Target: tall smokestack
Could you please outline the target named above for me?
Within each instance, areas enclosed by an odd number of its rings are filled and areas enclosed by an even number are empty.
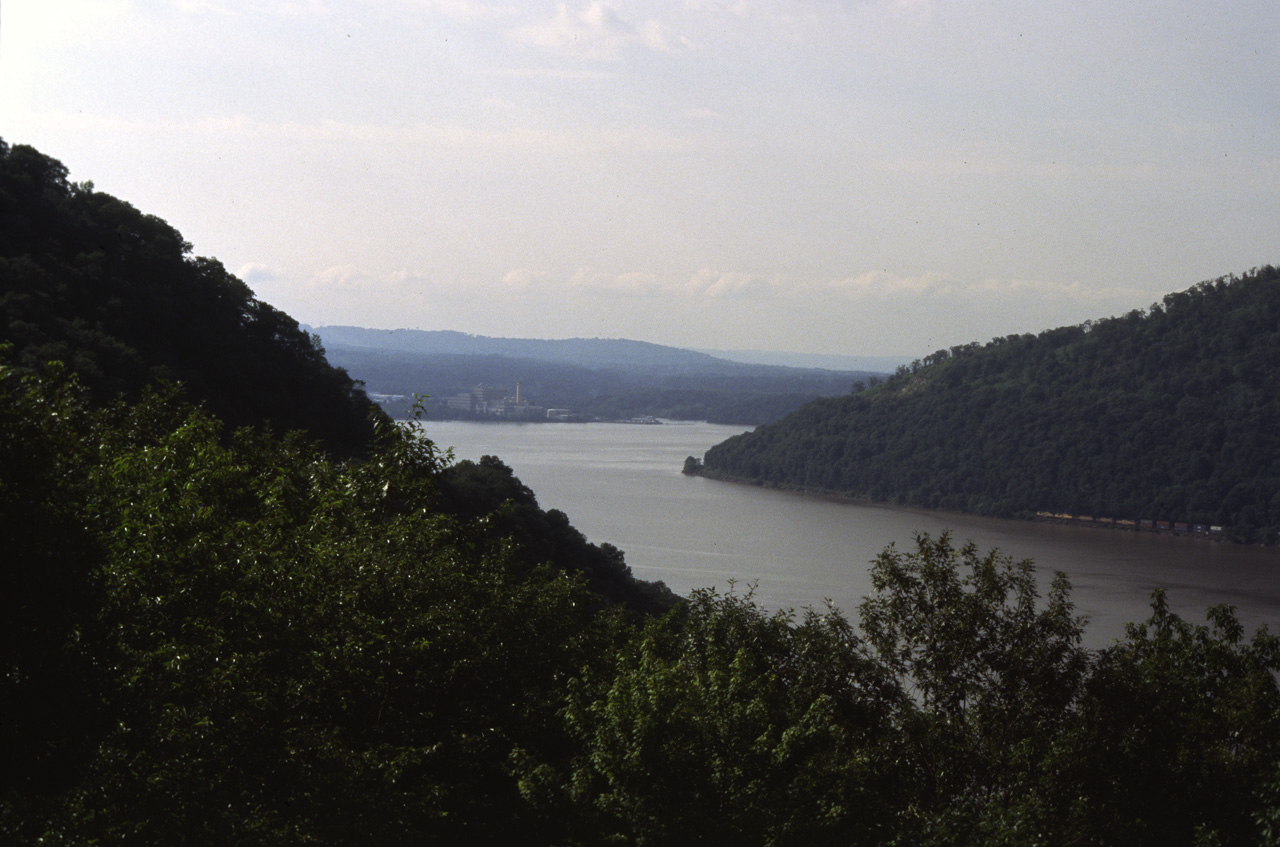
[[[522,386],[520,382],[517,382],[515,392],[515,401],[518,406],[522,400]]]

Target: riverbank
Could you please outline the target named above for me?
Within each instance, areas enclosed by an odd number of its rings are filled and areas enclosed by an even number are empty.
[[[890,499],[875,499],[832,490],[792,485],[722,473],[707,468],[700,460],[691,456],[686,458],[682,473],[712,480],[813,496],[849,504],[923,509],[936,513],[1011,520],[1018,520],[1095,529],[1115,530],[1217,541],[1227,543],[1243,543],[1230,535],[1228,528],[1220,526],[1174,521],[1139,518],[1134,519],[1023,510],[1008,514],[961,511],[942,509]]]

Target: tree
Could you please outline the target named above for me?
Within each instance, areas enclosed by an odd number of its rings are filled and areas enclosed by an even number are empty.
[[[391,426],[367,461],[338,464],[297,435],[281,439],[246,428],[226,435],[219,421],[168,393],[148,393],[140,403],[99,410],[84,405],[73,385],[51,391],[38,381],[15,382],[10,373],[4,386],[5,444],[17,433],[36,461],[3,466],[5,535],[21,556],[6,559],[5,588],[26,591],[6,644],[4,690],[9,750],[38,772],[7,785],[0,809],[0,839],[15,843],[135,840],[156,843],[417,843],[423,840],[513,840],[531,831],[508,765],[513,746],[538,751],[562,747],[557,711],[565,682],[593,654],[593,602],[577,578],[519,562],[507,540],[437,509],[435,483],[444,467],[431,443]],[[63,597],[42,570],[52,559],[88,596],[62,613]],[[39,671],[38,662],[70,656],[81,677]]]
[[[345,372],[329,365],[321,349],[294,319],[254,297],[252,291],[214,259],[190,256],[191,246],[173,226],[116,198],[93,190],[89,184],[71,185],[64,165],[23,144],[11,147],[0,140],[0,341],[13,344],[8,362],[28,372],[40,372],[55,360],[79,375],[83,386],[103,403],[122,393],[134,401],[155,380],[185,383],[187,395],[204,403],[230,426],[271,426],[281,435],[292,429],[305,429],[337,456],[349,457],[367,450],[376,422],[386,419]]]
[[[982,556],[971,544],[956,548],[946,534],[935,540],[922,535],[911,553],[887,548],[872,568],[875,591],[860,607],[860,623],[869,651],[896,681],[894,728],[887,737],[895,759],[907,763],[895,834],[908,843],[1025,844],[1256,844],[1275,811],[1275,795],[1266,791],[1280,759],[1280,640],[1263,628],[1249,641],[1228,606],[1208,610],[1209,626],[1195,626],[1174,615],[1157,591],[1149,620],[1129,627],[1125,640],[1097,653],[1079,648],[1082,621],[1073,613],[1065,580],[1057,575],[1043,604],[1037,597],[1033,564],[991,552]]]
[[[1265,786],[1273,785],[1280,759],[1280,694],[1275,679],[1280,670],[1280,639],[1263,628],[1249,640],[1228,605],[1208,610],[1206,625],[1193,625],[1170,611],[1162,591],[1154,593],[1150,619],[1129,627],[1126,639],[1101,653],[1087,682],[1068,742],[1080,796],[1088,803],[1077,822],[1096,844],[1106,841],[1138,845],[1189,844],[1198,836],[1222,844],[1252,844],[1258,841],[1258,824],[1267,808]],[[1272,815],[1277,805],[1274,790],[1269,800]]]
[[[839,612],[807,613],[798,623],[790,612],[766,613],[747,596],[698,591],[671,618],[651,621],[618,651],[613,663],[571,682],[565,719],[573,738],[582,751],[566,774],[543,769],[528,785],[531,796],[556,798],[563,815],[586,822],[593,836],[583,840],[646,844],[828,844],[870,843],[888,821],[871,748],[886,726],[876,671],[858,650],[856,636]]]
[[[904,552],[891,545],[873,562],[873,591],[858,611],[868,650],[893,679],[897,729],[893,745],[910,765],[901,827],[924,841],[984,843],[1038,804],[1039,771],[1054,745],[1054,727],[1060,725],[1076,704],[1090,661],[1080,645],[1083,622],[1074,613],[1065,576],[1055,576],[1044,608],[1040,607],[1033,564],[992,551],[984,555],[971,543],[957,548],[946,533],[936,539],[921,534],[913,551]]]

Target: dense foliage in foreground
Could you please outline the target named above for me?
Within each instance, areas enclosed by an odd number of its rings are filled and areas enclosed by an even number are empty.
[[[1280,844],[1280,642],[1263,631],[1247,640],[1228,608],[1211,609],[1207,626],[1184,623],[1156,596],[1152,617],[1107,651],[1084,651],[1064,580],[1037,599],[1031,564],[922,536],[913,550],[886,549],[874,564],[874,590],[852,623],[838,612],[765,613],[747,597],[700,592],[665,616],[642,619],[604,608],[579,577],[541,565],[506,536],[515,506],[486,515],[446,508],[447,464],[429,440],[387,427],[364,461],[336,463],[300,438],[235,431],[168,393],[100,410],[84,403],[74,379],[19,377],[7,370],[0,382],[0,538],[4,551],[3,748],[8,758],[0,821],[4,843],[405,844],[413,843],[680,844]]]
[[[1267,266],[1240,277],[1217,279],[1168,296],[1147,310],[1075,326],[939,350],[880,385],[847,397],[817,400],[784,419],[726,441],[706,452],[704,474],[944,509],[1015,517],[1039,511],[1224,526],[1236,541],[1280,542],[1280,348],[1280,268]]]

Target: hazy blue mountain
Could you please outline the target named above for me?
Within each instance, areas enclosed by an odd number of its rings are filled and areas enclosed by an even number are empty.
[[[566,408],[587,417],[626,418],[644,415],[750,425],[772,421],[815,398],[842,395],[886,372],[789,367],[729,361],[700,352],[624,339],[575,339],[557,340],[494,338],[447,331],[381,330],[342,326],[315,328],[330,360],[363,382],[394,416],[406,413],[409,402],[385,397],[424,394],[434,399],[428,413],[439,416],[454,416],[440,401],[482,384],[512,388],[519,382],[529,403],[546,408]]]
[[[419,354],[494,356],[564,363],[594,369],[648,367],[709,369],[725,363],[708,354],[635,340],[590,338],[550,339],[506,338],[482,336],[453,331],[427,331],[411,329],[382,330],[348,326],[323,326],[312,329],[327,347],[354,347]]]
[[[859,371],[892,373],[900,366],[911,362],[915,356],[856,356],[833,354],[817,354],[746,349],[723,350],[717,349],[700,349],[696,351],[718,358],[740,363],[802,368],[817,368],[842,371]]]

